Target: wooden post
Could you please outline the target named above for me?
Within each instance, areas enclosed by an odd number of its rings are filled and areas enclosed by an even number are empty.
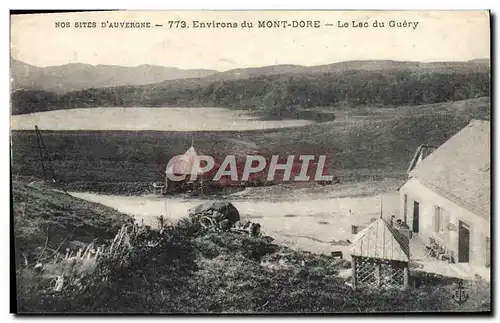
[[[407,289],[409,286],[409,275],[408,262],[407,264],[404,268],[404,289]]]
[[[377,288],[380,288],[381,286],[381,264],[378,260],[375,267],[375,273]]]
[[[357,287],[357,273],[356,262],[356,258],[355,256],[351,256],[351,260],[352,274],[352,283],[353,289],[356,289]]]

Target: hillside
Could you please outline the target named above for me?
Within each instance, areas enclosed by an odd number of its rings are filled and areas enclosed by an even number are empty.
[[[140,85],[156,83],[167,80],[187,78],[198,78],[208,76],[217,72],[213,70],[196,69],[190,70],[184,70],[176,68],[151,65],[142,65],[134,67],[127,67],[107,65],[94,65],[76,63],[57,66],[43,67],[37,67],[11,58],[11,65],[12,89],[24,89],[38,91],[45,91],[57,93],[64,93],[89,88],[96,88],[129,85]]]
[[[465,62],[438,62],[426,63],[407,61],[379,60],[366,60],[348,61],[322,65],[314,66],[290,65],[279,65],[248,68],[242,68],[216,73],[204,79],[217,81],[223,80],[227,81],[231,80],[283,74],[315,74],[334,73],[336,74],[354,70],[359,71],[394,71],[399,70],[413,72],[442,72],[451,73],[460,71],[477,72],[483,72],[489,70],[489,60],[482,59]]]
[[[33,265],[37,259],[52,258],[57,250],[63,252],[66,248],[89,243],[96,237],[101,243],[113,237],[122,224],[130,222],[132,217],[120,213],[106,206],[77,199],[64,192],[55,191],[50,187],[35,178],[16,177],[12,184],[13,219],[14,227],[16,264],[18,265],[26,262]],[[42,250],[46,251],[43,255],[39,255]]]
[[[177,79],[149,85],[96,88],[56,95],[46,92],[34,92],[30,90],[17,90],[12,95],[12,114],[18,114],[51,110],[89,107],[170,106],[210,106],[251,109],[269,117],[296,117],[298,111],[311,108],[322,107],[375,105],[381,106],[414,105],[453,101],[488,96],[490,92],[490,78],[489,65],[480,62],[458,63],[449,62],[441,63],[423,63],[380,61],[354,61],[322,66],[309,67],[286,65],[228,71],[197,79]]]
[[[67,264],[63,259],[50,266],[44,262],[41,273],[31,266],[19,265],[17,269],[17,302],[19,312],[24,313],[268,313],[355,313],[390,312],[491,311],[490,284],[480,280],[465,283],[469,290],[470,299],[465,304],[459,305],[450,297],[461,280],[422,272],[411,265],[411,288],[404,291],[400,290],[352,289],[349,285],[349,262],[273,244],[273,237],[254,235],[230,229],[225,231],[213,228],[204,228],[196,218],[188,215],[175,224],[163,224],[158,231],[145,229],[137,225],[122,228],[117,234],[112,245],[100,257],[83,258],[73,266],[74,270],[65,272],[63,281],[43,277],[55,266]],[[94,266],[81,273],[78,269],[85,266],[84,258]],[[55,223],[64,222],[62,216]],[[95,235],[89,235],[87,240],[91,240]]]

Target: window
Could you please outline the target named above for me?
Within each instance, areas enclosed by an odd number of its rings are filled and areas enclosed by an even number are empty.
[[[403,206],[404,212],[404,217],[403,217],[405,225],[407,222],[408,204],[408,197],[405,193],[404,195],[404,208]]]
[[[441,233],[448,231],[447,228],[449,220],[449,216],[447,212],[442,208],[438,206],[434,206],[434,232]]]

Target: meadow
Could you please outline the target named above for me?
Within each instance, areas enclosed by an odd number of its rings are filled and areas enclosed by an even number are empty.
[[[232,131],[153,131],[149,130],[131,131],[110,130],[106,131],[79,130],[67,131],[52,131],[41,128],[43,138],[54,167],[57,179],[69,190],[84,190],[120,194],[141,194],[149,191],[151,182],[164,181],[164,168],[170,158],[186,151],[193,141],[196,150],[200,153],[212,155],[242,155],[255,150],[263,154],[278,155],[299,154],[328,155],[331,160],[331,173],[345,182],[390,178],[403,179],[409,162],[420,144],[440,145],[475,118],[490,119],[489,97],[475,99],[419,106],[404,106],[396,108],[373,108],[368,107],[335,111],[337,120],[302,126],[256,130]],[[37,141],[34,131],[22,130],[13,130],[11,134],[12,144],[12,176],[32,176],[44,178],[37,147]]]

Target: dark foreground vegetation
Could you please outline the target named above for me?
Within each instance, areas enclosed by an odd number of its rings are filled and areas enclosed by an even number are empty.
[[[15,209],[16,253],[32,252],[33,256],[16,264],[17,307],[21,313],[46,312],[119,312],[218,313],[231,312],[254,313],[289,312],[316,313],[326,312],[489,311],[491,307],[490,298],[490,286],[487,282],[464,283],[469,287],[470,299],[461,306],[451,299],[459,280],[415,271],[411,271],[413,288],[406,291],[353,290],[345,283],[350,280],[337,274],[349,268],[349,263],[326,256],[293,250],[273,243],[269,237],[251,237],[243,233],[207,231],[189,216],[175,224],[164,224],[162,231],[142,230],[129,234],[118,251],[99,260],[94,270],[66,277],[57,292],[55,279],[44,277],[37,269],[36,263],[50,263],[55,255],[64,252],[56,249],[60,239],[52,239],[56,236],[74,239],[74,231],[79,231],[78,239],[88,243],[113,231],[118,224],[130,223],[128,219],[111,213],[108,209],[96,204],[85,203],[89,211],[84,218],[78,211],[84,202],[42,186],[14,183],[15,202],[25,201],[28,213]],[[21,233],[27,230],[35,231],[54,226],[61,228],[59,235],[49,235],[48,248],[44,248],[43,234],[37,234],[38,240],[34,240]],[[43,212],[32,209],[37,205],[43,205]],[[37,221],[24,221],[23,217],[29,217]]]
[[[418,146],[422,144],[440,145],[465,126],[473,118],[489,119],[491,113],[489,97],[478,99],[419,106],[388,108],[366,108],[350,111],[348,118],[342,117],[343,110],[337,113],[344,119],[302,127],[255,131],[231,132],[199,132],[195,133],[142,131],[42,131],[44,141],[54,166],[57,177],[68,190],[83,190],[122,194],[141,194],[150,190],[152,182],[164,180],[165,165],[172,156],[185,153],[195,138],[195,148],[199,153],[214,156],[225,156],[229,154],[244,155],[247,151],[247,144],[256,145],[260,153],[267,155],[327,155],[331,161],[329,173],[340,178],[341,182],[392,178],[401,179],[405,177],[406,168]],[[34,176],[44,178],[34,131],[12,131],[12,175]]]
[[[102,205],[74,198],[65,193],[53,190],[46,184],[41,184],[40,180],[35,178],[23,178],[21,181],[14,180],[12,184],[12,201],[16,258],[16,265],[36,262],[43,249],[45,254],[50,254],[54,255],[56,251],[63,252],[68,248],[74,248],[79,245],[91,243],[95,238],[100,244],[115,236],[117,230],[125,223],[130,223],[132,218],[113,209]]]

